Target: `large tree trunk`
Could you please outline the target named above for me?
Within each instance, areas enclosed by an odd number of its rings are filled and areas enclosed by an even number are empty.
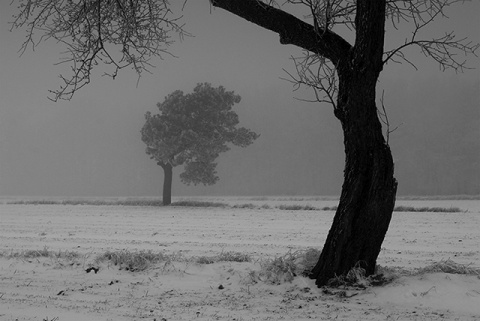
[[[348,92],[348,105],[340,108],[349,112],[343,113],[339,110],[336,114],[341,119],[344,136],[344,141],[346,157],[343,186],[339,204],[334,220],[318,262],[309,277],[316,279],[317,286],[323,286],[333,277],[347,274],[352,267],[358,266],[365,269],[367,275],[374,274],[376,262],[383,241],[388,229],[394,207],[397,183],[393,175],[394,171],[394,165],[390,149],[383,138],[381,125],[378,118],[375,101],[366,97],[365,92],[365,87],[358,83],[352,82],[349,87],[344,89]],[[375,86],[369,90],[375,90]]]
[[[376,84],[383,65],[382,61],[384,37],[385,1],[357,0],[356,27],[356,38],[354,47],[347,57],[338,63],[339,89],[335,115],[341,122],[344,134],[346,161],[342,191],[338,208],[321,255],[310,276],[315,279],[318,286],[324,285],[333,277],[347,274],[353,267],[358,266],[365,269],[367,276],[374,273],[378,255],[390,222],[395,202],[397,183],[394,177],[394,165],[390,149],[383,136],[376,105]]]
[[[262,27],[280,34],[280,43],[294,45],[330,60],[336,67],[339,81],[337,103],[335,109],[335,114],[342,124],[346,157],[344,180],[339,206],[318,263],[309,275],[316,280],[317,285],[321,286],[326,284],[330,278],[344,274],[358,264],[366,270],[367,275],[374,273],[377,258],[390,221],[394,206],[397,182],[393,176],[394,167],[390,149],[383,137],[381,124],[377,114],[375,90],[378,78],[383,66],[383,58],[386,0],[357,0],[355,19],[355,42],[353,46],[340,36],[328,29],[318,31],[311,25],[279,9],[257,0],[211,0],[211,3]]]
[[[164,206],[172,204],[171,203],[172,180],[173,174],[172,165],[168,163],[166,164],[160,164],[164,171],[164,176],[163,193],[163,197],[162,201]]]

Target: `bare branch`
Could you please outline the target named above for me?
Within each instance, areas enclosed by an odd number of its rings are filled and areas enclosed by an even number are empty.
[[[417,46],[426,57],[431,58],[438,63],[441,69],[445,70],[450,68],[456,71],[462,71],[465,69],[471,69],[466,64],[466,60],[461,56],[473,55],[478,57],[477,52],[480,46],[480,44],[474,44],[466,38],[458,38],[453,32],[449,32],[442,36],[427,40],[419,39],[419,34],[436,19],[440,17],[447,17],[445,11],[447,7],[459,2],[464,2],[461,0],[412,0],[408,1],[392,0],[387,3],[387,14],[393,26],[398,29],[399,24],[406,22],[413,26],[410,37],[406,39],[403,44],[394,49],[388,50],[384,54],[384,64],[390,61],[397,62],[406,62],[417,69],[415,65],[407,58],[403,51],[406,47],[413,46]]]
[[[337,65],[346,55],[351,48],[351,46],[344,38],[328,29],[321,30],[319,34],[314,27],[291,14],[276,8],[259,0],[244,0],[240,1],[230,0],[210,0],[211,4],[215,7],[221,8],[253,23],[261,27],[279,34],[280,38],[280,43],[286,45],[293,45],[322,56],[330,60]]]
[[[296,75],[293,75],[284,69],[290,79],[282,78],[293,84],[294,90],[298,90],[302,85],[312,89],[316,98],[314,101],[318,102],[331,104],[335,110],[336,106],[336,98],[338,91],[338,81],[335,66],[328,60],[318,55],[313,54],[307,51],[303,51],[303,56],[299,57],[291,57],[296,69]]]
[[[150,59],[157,57],[161,59],[165,55],[172,55],[168,49],[172,42],[171,34],[177,34],[182,39],[186,34],[180,17],[175,17],[168,0],[19,0],[18,12],[13,18],[11,29],[25,28],[26,38],[19,51],[23,53],[29,48],[35,49],[39,42],[51,38],[66,48],[59,64],[69,64],[72,70],[68,77],[60,75],[63,83],[58,90],[52,91],[54,101],[61,99],[70,99],[77,90],[90,83],[93,68],[101,64],[106,67],[105,75],[115,78],[122,69],[131,67],[139,76],[153,67]],[[211,5],[225,9],[262,27],[278,33],[282,44],[292,44],[305,50],[303,58],[293,58],[297,74],[294,78],[289,73],[290,81],[313,88],[318,101],[333,103],[336,98],[336,68],[350,59],[348,55],[353,46],[333,30],[338,26],[356,30],[357,0],[281,0],[285,3],[303,6],[306,22],[282,10],[275,0],[210,0]],[[410,35],[397,47],[386,51],[381,62],[407,63],[416,68],[414,63],[406,55],[404,49],[411,46],[417,46],[425,56],[433,59],[444,69],[452,68],[457,72],[467,68],[464,56],[477,54],[479,45],[457,37],[453,32],[431,39],[420,39],[420,33],[436,19],[445,16],[445,9],[461,0],[388,0],[385,15],[395,29],[406,23],[413,28]],[[178,6],[185,7],[187,0],[183,0]]]
[[[311,14],[305,16],[306,19],[312,19],[313,23],[317,25],[319,30],[332,30],[334,26],[343,25],[352,30],[354,27],[354,21],[356,9],[355,1],[351,0],[287,0],[286,3],[301,5],[306,6],[309,10]]]
[[[390,130],[390,124],[388,116],[386,110],[384,102],[384,91],[382,91],[382,95],[380,100],[381,102],[382,110],[381,110],[377,108],[377,112],[379,116],[380,121],[386,126],[385,135],[386,144],[389,145],[389,140],[390,134],[397,130],[400,126],[400,125],[395,127],[394,129]]]
[[[104,74],[115,78],[119,71],[130,66],[140,77],[142,72],[147,71],[152,67],[150,60],[154,57],[162,58],[163,54],[170,54],[167,47],[174,41],[169,37],[172,32],[182,37],[187,34],[179,22],[181,17],[174,17],[167,0],[84,0],[68,1],[46,0],[26,0],[20,4],[18,14],[14,15],[11,29],[26,28],[27,37],[20,49],[21,54],[30,47],[34,50],[40,41],[52,38],[66,47],[64,55],[59,64],[70,64],[72,71],[70,77],[60,76],[63,83],[58,90],[50,91],[53,95],[52,100],[65,99],[70,99],[76,91],[89,83],[93,67],[100,64],[111,66]],[[37,32],[41,33],[37,41]],[[115,50],[119,47],[120,51]]]
[[[439,18],[446,18],[445,8],[464,0],[387,0],[386,17],[396,29],[406,23],[413,28],[411,35],[404,43],[396,48],[384,52],[383,65],[388,62],[401,63],[406,63],[417,69],[416,64],[405,54],[404,49],[411,46],[417,46],[425,56],[437,62],[443,70],[451,68],[458,72],[469,68],[464,57],[471,55],[477,56],[479,45],[470,42],[465,38],[457,38],[453,32],[447,33],[443,36],[425,40],[419,39],[420,33],[435,20]],[[286,71],[288,77],[287,81],[293,83],[295,91],[303,85],[313,89],[317,102],[326,102],[331,104],[336,108],[337,81],[334,66],[328,65],[324,58],[307,51],[303,51],[303,57],[292,58],[295,65],[296,74],[294,75]],[[304,6],[310,14],[304,17],[311,20],[314,28],[317,33],[332,29],[341,25],[347,26],[351,30],[355,30],[356,2],[351,0],[285,0],[286,3]]]

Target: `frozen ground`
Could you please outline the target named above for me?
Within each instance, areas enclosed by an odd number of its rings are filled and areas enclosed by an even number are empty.
[[[312,247],[321,248],[333,219],[333,211],[292,211],[273,208],[279,204],[300,204],[320,207],[336,205],[336,201],[304,198],[217,198],[209,200],[234,204],[269,204],[272,209],[257,209],[57,205],[16,205],[0,204],[0,253],[8,254],[31,250],[74,251],[82,255],[76,262],[65,259],[0,257],[0,320],[53,320],[62,321],[73,320],[289,320],[480,320],[480,277],[473,275],[435,273],[401,277],[390,284],[354,292],[351,298],[325,294],[308,278],[296,277],[294,281],[276,285],[252,281],[249,272],[259,270],[261,260]],[[405,268],[412,271],[438,261],[450,259],[458,263],[480,268],[480,200],[402,200],[397,205],[421,207],[459,207],[464,213],[421,213],[395,212],[378,261],[381,266]],[[230,250],[252,255],[254,262],[244,263],[227,262],[210,264],[172,262],[155,266],[142,272],[129,272],[107,264],[101,265],[98,273],[85,271],[97,254],[124,249],[133,251],[149,250],[188,257],[211,256]]]

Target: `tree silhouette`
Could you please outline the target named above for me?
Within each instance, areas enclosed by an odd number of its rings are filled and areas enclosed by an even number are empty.
[[[168,95],[163,102],[156,105],[161,113],[153,115],[148,111],[145,116],[146,121],[141,131],[142,135],[142,141],[147,145],[146,153],[164,169],[163,204],[168,206],[171,202],[172,170],[175,166],[185,165],[185,171],[179,175],[183,183],[211,185],[215,184],[219,179],[215,170],[217,164],[215,162],[220,153],[230,150],[228,143],[242,147],[249,145],[260,136],[244,127],[236,128],[239,123],[238,115],[232,109],[233,105],[240,102],[241,97],[232,91],[226,91],[222,86],[215,88],[208,83],[203,83],[196,86],[191,94],[185,94],[181,91],[176,91]]]

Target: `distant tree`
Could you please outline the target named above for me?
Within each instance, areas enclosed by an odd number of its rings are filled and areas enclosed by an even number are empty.
[[[147,145],[146,152],[164,170],[163,205],[169,205],[171,201],[172,171],[173,167],[185,165],[185,171],[179,175],[183,183],[211,185],[215,184],[219,179],[215,170],[217,165],[215,161],[220,153],[230,150],[228,143],[242,147],[250,145],[259,135],[243,127],[237,128],[239,121],[238,115],[232,109],[233,105],[240,102],[241,97],[232,91],[226,91],[222,86],[215,88],[208,83],[197,84],[192,94],[185,94],[178,90],[168,95],[163,102],[156,105],[161,113],[153,115],[148,111],[145,116],[146,121],[141,131],[142,135],[142,141]]]

